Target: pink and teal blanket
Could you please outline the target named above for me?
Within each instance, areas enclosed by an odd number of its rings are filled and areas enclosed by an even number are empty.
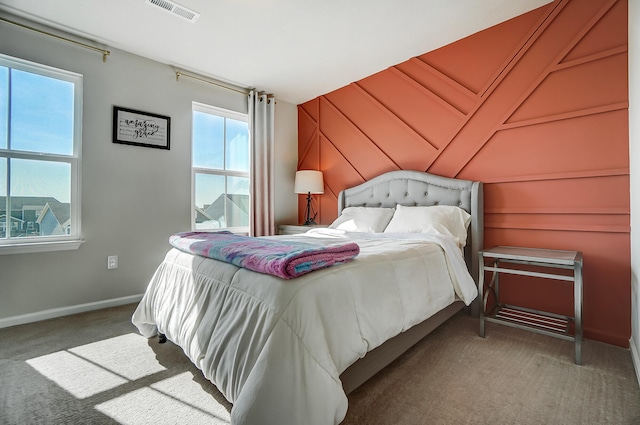
[[[219,232],[183,232],[172,235],[169,241],[171,245],[182,251],[226,262],[261,273],[270,274],[285,279],[289,279],[297,277],[315,270],[350,261],[359,254],[359,246],[354,242],[328,246],[296,241],[286,241],[237,235],[227,231]]]

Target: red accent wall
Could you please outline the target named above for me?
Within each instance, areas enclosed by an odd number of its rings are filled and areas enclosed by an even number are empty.
[[[485,182],[485,246],[514,245],[583,251],[584,257],[584,337],[627,347],[631,329],[630,215],[628,139],[627,0],[558,0],[550,4],[439,49],[414,58],[298,106],[299,148],[299,169],[321,169],[325,175],[325,194],[319,197],[319,222],[330,223],[337,215],[337,193],[389,170],[414,169],[441,175]],[[571,284],[507,276],[501,289],[509,302],[572,316],[572,293]],[[305,203],[299,202],[301,219]]]

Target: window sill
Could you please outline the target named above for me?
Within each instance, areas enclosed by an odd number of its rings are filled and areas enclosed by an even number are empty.
[[[249,228],[245,226],[246,227],[235,227],[213,228],[192,228],[192,232],[217,232],[228,231],[234,234],[249,236]]]
[[[28,243],[0,245],[0,255],[33,253],[58,251],[77,250],[84,241],[85,240],[67,240],[63,241],[33,242]]]

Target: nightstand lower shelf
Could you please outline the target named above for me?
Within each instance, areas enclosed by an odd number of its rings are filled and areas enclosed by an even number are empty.
[[[527,309],[522,307],[507,305],[503,305],[486,315],[484,320],[490,322],[498,323],[555,337],[571,341],[575,340],[574,336],[570,334],[570,325],[574,320],[568,317],[540,311]]]

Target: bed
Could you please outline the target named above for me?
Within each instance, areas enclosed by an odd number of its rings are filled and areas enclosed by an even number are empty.
[[[361,252],[353,261],[311,272],[290,280],[264,274],[172,248],[156,271],[131,320],[146,338],[162,334],[181,347],[190,359],[233,405],[231,415],[233,424],[339,424],[348,410],[346,395],[466,305],[476,314],[478,255],[483,239],[482,183],[446,178],[416,171],[393,171],[340,192],[338,202],[339,216],[329,229],[315,229],[301,235],[269,237],[265,239],[312,241],[316,244],[331,246],[349,241],[358,243]],[[454,207],[470,225],[463,240],[443,234],[404,232],[406,225],[415,226],[427,207]],[[354,212],[375,218],[376,232],[366,232],[345,218]],[[389,217],[387,209],[393,209],[389,220],[378,222],[381,213]]]

